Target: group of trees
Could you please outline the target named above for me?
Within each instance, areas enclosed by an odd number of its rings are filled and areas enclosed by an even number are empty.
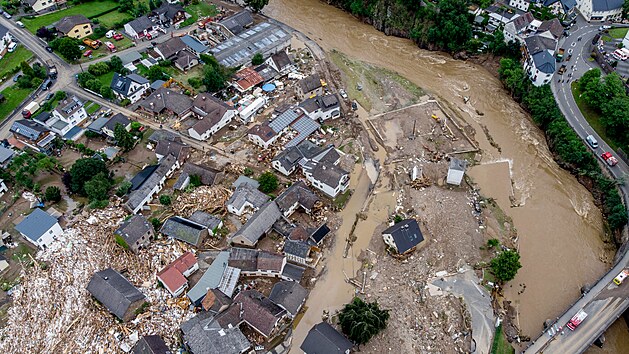
[[[69,62],[73,62],[77,60],[82,56],[82,52],[78,46],[82,44],[80,40],[74,38],[68,37],[60,37],[62,38],[57,38],[49,42],[49,46],[56,51]]]
[[[522,267],[519,261],[520,257],[518,252],[514,250],[506,250],[501,252],[495,257],[491,260],[490,264],[492,271],[496,278],[502,282],[506,282],[511,280],[515,278],[517,271]]]
[[[600,69],[596,68],[588,71],[578,81],[579,89],[585,102],[594,110],[601,114],[600,120],[605,130],[606,135],[611,138],[619,144],[625,146],[629,146],[629,96],[627,95],[623,81],[618,74],[614,72],[602,78]]]
[[[80,86],[100,94],[105,98],[109,99],[113,98],[113,91],[109,85],[105,85],[96,77],[101,76],[113,71],[121,74],[125,74],[129,71],[123,67],[121,59],[114,55],[109,61],[92,64],[88,67],[88,71],[80,73],[78,75],[77,81]]]
[[[42,171],[53,172],[59,170],[60,166],[59,162],[54,158],[41,153],[24,153],[16,156],[12,159],[7,168],[8,173],[3,176],[4,180],[8,177],[12,179],[12,181],[17,189],[21,188],[37,192],[40,190],[40,186],[34,182],[34,178],[39,175]]]
[[[228,79],[233,75],[234,70],[226,67],[222,65],[216,60],[214,56],[206,54],[202,54],[200,58],[204,64],[204,75],[201,81],[209,92],[216,92],[221,90],[226,87],[226,83]]]
[[[118,12],[124,12],[128,13],[135,18],[139,17],[149,12],[149,6],[145,3],[141,1],[134,2],[133,0],[119,0],[118,3],[119,3]],[[150,4],[152,3],[153,7],[151,10],[155,8],[155,3],[151,0]],[[158,0],[160,4],[162,2]]]
[[[367,343],[370,339],[381,331],[385,329],[390,315],[388,310],[380,309],[377,302],[368,303],[357,297],[355,297],[350,303],[346,304],[339,314],[338,318],[342,331],[347,335],[350,340],[359,345]]]
[[[262,10],[262,8],[268,4],[269,0],[244,0],[245,4],[255,12],[258,12]]]
[[[31,67],[26,61],[22,61],[20,66],[22,73],[17,82],[18,87],[23,88],[36,88],[40,86],[43,81],[47,76],[46,70],[40,63],[36,63]]]
[[[278,187],[278,179],[276,175],[269,171],[268,171],[261,174],[258,178],[259,185],[258,189],[264,193],[271,193],[275,191]]]
[[[575,174],[591,180],[594,189],[593,194],[601,201],[603,212],[606,216],[610,228],[615,231],[620,230],[627,222],[627,214],[618,191],[615,187],[616,181],[611,180],[602,174],[600,167],[592,154],[579,137],[569,125],[558,108],[551,90],[548,85],[537,87],[532,85],[525,72],[518,61],[511,59],[503,58],[500,63],[499,76],[505,86],[516,100],[522,102],[523,106],[530,112],[533,119],[540,128],[545,131],[548,144],[558,163]],[[586,90],[599,84],[595,84],[596,73],[588,73],[584,81]],[[601,81],[599,77],[600,85],[606,86],[609,80],[609,87],[616,87],[615,78]]]
[[[87,197],[93,207],[101,207],[107,205],[108,197],[108,192],[112,185],[109,172],[104,161],[92,158],[84,158],[76,161],[71,168],[69,172],[65,174],[63,180],[69,190],[74,193]]]

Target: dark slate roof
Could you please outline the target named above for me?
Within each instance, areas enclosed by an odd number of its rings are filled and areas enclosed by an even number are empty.
[[[183,167],[182,172],[177,180],[173,186],[174,189],[179,189],[183,186],[184,182],[189,176],[196,175],[200,177],[202,184],[210,186],[216,183],[218,175],[220,174],[220,171],[214,169],[209,167],[197,165],[192,163],[186,162]]]
[[[153,24],[149,18],[145,15],[140,17],[139,17],[127,23],[136,33],[140,33],[147,29],[152,28]]]
[[[285,241],[283,250],[285,254],[293,255],[297,257],[306,258],[309,254],[310,250],[310,246],[305,242],[301,241],[289,240],[291,239]]]
[[[453,157],[454,158],[451,158],[449,166],[449,169],[454,170],[461,171],[465,172],[467,165],[467,161],[458,159]]]
[[[238,268],[244,271],[253,271],[257,270],[257,263],[258,251],[253,249],[242,248],[236,247],[232,247],[229,252],[230,252],[229,258],[228,265],[232,267]]]
[[[306,160],[310,159],[319,154],[324,150],[308,140],[304,140],[296,146],[288,148],[278,154],[272,161],[278,161],[285,170],[289,171],[294,167],[301,163],[305,163],[305,159]]]
[[[42,124],[46,125],[48,121],[50,121],[54,119],[54,117],[51,112],[47,112],[45,111],[40,113],[36,116],[33,119]]]
[[[165,140],[161,140],[156,144],[155,151],[156,155],[166,156],[171,154],[177,159],[188,154],[190,149],[188,145],[182,142],[178,141]]]
[[[156,113],[160,113],[166,109],[176,113],[178,115],[180,115],[192,108],[192,99],[185,95],[175,92],[163,87],[160,87],[149,96],[140,102],[140,106],[149,111]]]
[[[149,136],[148,141],[156,143],[161,140],[171,140],[169,141],[182,140],[178,137],[176,133],[161,129],[157,129],[159,130],[156,130]]]
[[[187,47],[180,37],[173,37],[164,42],[157,44],[156,48],[168,59],[175,55]]]
[[[555,66],[556,62],[551,54],[547,51],[542,51],[544,52],[539,52],[532,55],[533,60],[537,69],[547,74],[553,74],[555,70]]]
[[[557,41],[553,39],[538,35],[534,35],[524,39],[526,46],[529,52],[532,55],[536,53],[548,50],[554,51],[556,48]]]
[[[289,263],[287,263],[284,267],[284,268],[282,272],[282,276],[293,280],[297,282],[300,282],[303,275],[305,271],[305,268]]]
[[[289,312],[293,316],[298,312],[309,292],[297,282],[291,281],[280,281],[274,285],[269,296],[269,299]]]
[[[563,6],[565,11],[567,12],[573,9],[577,4],[576,0],[561,0],[561,2]]]
[[[303,207],[304,209],[311,210],[319,199],[316,194],[309,189],[304,182],[300,180],[293,184],[279,195],[275,200],[275,201],[282,212],[284,212],[296,204]]]
[[[146,336],[143,336],[136,344],[133,348],[132,353],[135,354],[171,354],[171,352],[162,338],[158,335],[150,335]]]
[[[300,347],[306,354],[339,354],[344,353],[353,347],[352,343],[345,337],[326,322],[322,322],[312,327]]]
[[[251,13],[247,10],[243,10],[231,16],[226,18],[219,22],[221,24],[227,28],[231,32],[235,35],[237,35],[244,31],[245,27],[251,26],[253,23],[253,18]]]
[[[340,167],[334,164],[340,156],[334,147],[330,147],[329,149],[319,155],[313,160],[308,162],[304,167],[305,170],[311,173],[314,179],[331,187],[337,187],[344,175],[350,174]]]
[[[424,239],[424,238],[417,222],[415,219],[406,219],[384,230],[381,234],[391,234],[397,247],[399,253],[402,254],[421,243]]]
[[[248,350],[251,346],[251,344],[237,326],[230,328],[221,328],[217,322],[213,320],[209,312],[201,312],[187,322],[182,323],[181,328],[184,333],[183,340],[189,346],[192,353],[197,354],[214,354],[218,353],[225,354],[240,354]]]
[[[175,216],[168,219],[164,224],[160,230],[162,234],[187,243],[196,246],[198,245],[205,229],[203,226],[184,218]]]
[[[132,186],[131,190],[134,191],[140,188],[144,182],[148,179],[159,166],[160,165],[151,165],[146,167],[135,175],[131,180]]]
[[[0,24],[0,38],[4,37],[9,31],[6,27]]]
[[[23,136],[35,142],[43,133],[50,131],[47,128],[31,120],[21,119],[14,122],[11,127],[10,131]]]
[[[189,218],[189,220],[201,225],[202,225],[208,229],[213,230],[219,226],[221,222],[221,219],[213,215],[204,212],[197,209]]]
[[[306,93],[314,90],[320,87],[321,87],[321,82],[320,75],[317,73],[314,74],[309,76],[299,81],[298,84],[301,88],[302,92]]]
[[[111,268],[97,272],[93,275],[87,287],[87,289],[93,297],[97,299],[102,304],[111,312],[122,320],[131,304],[137,301],[145,299],[145,296],[125,278],[116,271]]]
[[[115,72],[110,86],[113,91],[118,93],[124,96],[128,96],[136,91],[130,91],[131,83],[135,82],[139,84],[147,84],[150,82],[145,78],[136,74],[132,74],[125,76],[121,75]]]
[[[14,151],[1,145],[0,146],[0,163],[4,163],[12,158],[14,154]]]
[[[242,314],[243,318],[248,324],[256,329],[267,337],[271,335],[278,320],[282,318],[285,313],[285,310],[281,308],[266,297],[256,290],[246,290],[240,292],[234,299],[234,304],[240,304],[243,312]]]
[[[181,39],[185,44],[187,47],[194,51],[198,53],[202,53],[207,52],[208,48],[208,47],[195,38],[189,35],[185,35],[181,37]]]
[[[276,203],[272,201],[269,201],[256,212],[250,218],[232,237],[233,238],[240,236],[245,238],[254,244],[263,236],[265,232],[271,228],[272,226],[282,215]]]
[[[592,10],[596,12],[604,12],[616,10],[622,8],[624,3],[624,0],[591,0],[592,2]]]
[[[232,303],[232,299],[217,289],[210,289],[205,296],[202,301],[202,306],[204,310],[218,314],[223,311],[224,311],[224,307],[228,307]]]
[[[55,28],[65,34],[67,34],[71,30],[77,25],[83,24],[90,23],[89,19],[83,15],[70,15],[72,16],[67,16],[63,18],[56,23]]]
[[[529,26],[530,24],[534,19],[533,15],[529,12],[527,12],[522,15],[516,18],[512,21],[515,27],[516,31],[520,31],[525,28]]]
[[[245,184],[238,187],[227,202],[226,205],[233,205],[236,209],[240,209],[247,203],[252,204],[254,209],[261,208],[270,198],[269,196],[263,193],[249,185]]]
[[[46,232],[54,225],[59,221],[57,219],[41,209],[35,208],[32,213],[27,216],[18,224],[15,227],[16,230],[27,237],[32,241],[37,242],[45,232]]]
[[[290,58],[286,52],[286,51],[283,50],[276,53],[271,56],[271,59],[275,64],[279,70],[281,70],[286,67],[292,64]]]
[[[221,100],[207,93],[200,93],[193,102],[193,112],[202,118],[192,126],[192,129],[201,135],[203,134],[219,123],[227,111],[233,109],[233,107],[231,107]]]
[[[556,39],[560,38],[563,33],[564,29],[564,28],[561,24],[561,22],[556,18],[551,19],[553,20],[547,20],[542,22],[538,29],[538,32],[542,32],[549,31]]]
[[[315,243],[319,244],[324,237],[331,231],[327,225],[328,224],[324,224],[318,228],[310,237]]]
[[[156,9],[153,12],[157,14],[162,15],[165,17],[170,20],[174,20],[178,13],[181,12],[185,11],[183,7],[179,4],[171,4],[165,1]]]
[[[131,122],[127,116],[121,113],[118,113],[113,116],[104,124],[103,128],[106,128],[112,131],[114,131],[117,124],[121,124],[122,125],[126,128]]]
[[[298,105],[307,112],[311,113],[319,109],[325,112],[339,107],[339,102],[338,97],[334,94],[326,94],[328,95],[320,96],[318,95],[314,97],[305,99]]]
[[[125,205],[132,210],[139,206],[146,196],[150,194],[166,175],[176,162],[175,156],[169,155],[161,160],[158,166],[145,180],[140,186],[140,187],[131,193],[126,204]]]
[[[133,244],[139,240],[143,236],[152,229],[152,225],[148,221],[143,215],[132,215],[129,219],[125,220],[115,232],[115,234],[122,236],[128,244]]]

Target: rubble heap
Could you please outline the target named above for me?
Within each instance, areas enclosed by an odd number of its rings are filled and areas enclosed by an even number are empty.
[[[227,200],[231,197],[232,191],[229,190],[223,187],[215,186],[201,186],[196,188],[191,193],[183,193],[178,196],[173,206],[173,210],[177,215],[185,217],[190,217],[195,211],[200,210],[212,214],[224,215],[226,211],[224,207]]]
[[[113,232],[126,215],[122,208],[110,208],[103,210],[86,212],[77,216],[73,222],[51,247],[37,254],[34,267],[26,268],[22,273],[22,284],[15,289],[12,306],[8,311],[7,325],[0,330],[0,353],[34,352],[47,353],[53,352],[115,353],[131,347],[140,336],[154,334],[161,335],[169,346],[175,343],[179,325],[193,315],[188,310],[187,298],[172,299],[165,289],[156,287],[155,273],[185,251],[184,246],[173,241],[158,241],[151,244],[149,248],[135,255],[124,250],[113,241]],[[95,272],[111,266],[121,272],[148,298],[151,305],[132,322],[120,323],[90,296],[86,288],[91,277]]]

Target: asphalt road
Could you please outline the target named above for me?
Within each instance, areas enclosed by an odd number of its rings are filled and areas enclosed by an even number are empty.
[[[525,351],[525,353],[583,353],[629,306],[629,281],[618,287],[612,281],[623,269],[629,267],[629,252],[625,252],[616,265],[597,282],[594,286],[563,314],[556,321],[556,327],[563,330],[557,331],[550,330],[541,334]],[[601,158],[601,154],[606,151],[613,151],[590,126],[578,108],[571,92],[570,84],[590,69],[597,67],[597,63],[586,60],[590,57],[590,45],[601,24],[589,24],[579,17],[576,25],[570,30],[571,35],[560,42],[560,46],[568,50],[572,49],[572,58],[570,62],[562,62],[568,66],[568,71],[561,76],[556,74],[550,85],[559,107],[569,123],[575,131],[583,140],[591,134],[599,141],[599,147],[593,151],[603,165],[607,166]],[[629,174],[629,167],[620,157],[616,166],[606,168],[614,178],[626,178]],[[565,325],[582,308],[589,316],[572,332]],[[629,205],[627,184],[619,186],[626,204]],[[560,77],[563,82],[558,82]]]

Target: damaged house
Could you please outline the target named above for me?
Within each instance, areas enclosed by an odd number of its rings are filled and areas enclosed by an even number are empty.
[[[146,299],[142,293],[125,278],[116,271],[111,268],[97,272],[93,275],[87,287],[88,292],[101,304],[110,312],[120,319],[125,322],[132,320],[137,315],[136,311],[145,303]]]

